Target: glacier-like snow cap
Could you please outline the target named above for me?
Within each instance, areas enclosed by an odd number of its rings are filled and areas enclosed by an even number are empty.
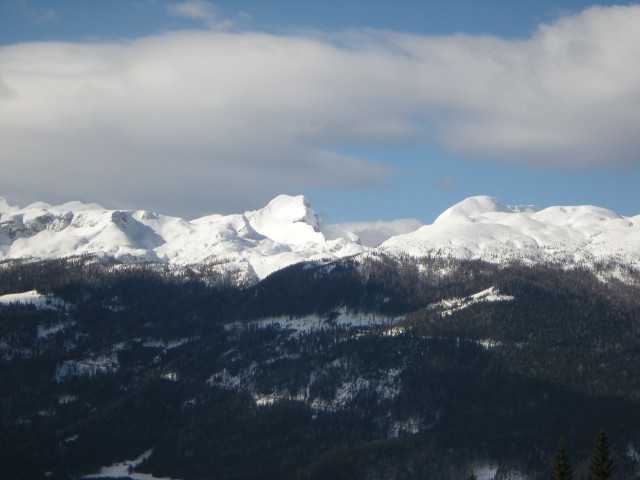
[[[434,223],[438,223],[457,217],[464,217],[469,218],[478,216],[489,213],[512,213],[519,211],[519,207],[510,207],[499,202],[496,198],[490,196],[482,195],[467,198],[444,211],[440,216],[438,216]]]
[[[302,222],[306,223],[314,228],[318,227],[319,220],[316,214],[311,208],[308,199],[302,195],[295,196],[283,195],[279,195],[272,200],[264,207],[252,213],[255,218],[265,222],[285,222],[289,223],[298,222]]]
[[[4,196],[0,196],[0,213],[14,211],[18,209],[18,207],[10,205]]]
[[[257,232],[278,242],[293,245],[303,244],[308,242],[317,243],[323,243],[326,239],[320,231],[320,221],[317,215],[311,208],[307,199],[301,195],[296,196],[280,195],[268,203],[264,208],[254,211],[246,212],[245,215],[251,225]]]

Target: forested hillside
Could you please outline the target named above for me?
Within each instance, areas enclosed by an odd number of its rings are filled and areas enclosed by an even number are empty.
[[[638,287],[596,277],[591,271],[553,266],[502,265],[430,257],[422,259],[371,254],[328,263],[301,263],[278,271],[251,287],[239,288],[212,269],[147,264],[130,265],[88,257],[36,262],[5,262],[0,269],[0,421],[3,470],[13,478],[77,478],[151,450],[138,470],[176,479],[232,478],[315,479],[462,479],[474,470],[488,478],[547,478],[560,435],[578,473],[586,473],[595,434],[602,427],[610,434],[615,479],[631,478],[640,458],[640,294]],[[4,296],[34,290],[41,300],[37,305]]]

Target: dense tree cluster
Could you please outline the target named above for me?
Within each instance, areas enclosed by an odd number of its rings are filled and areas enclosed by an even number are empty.
[[[611,456],[611,451],[607,435],[601,428],[596,436],[592,453],[588,460],[588,469],[589,473],[584,476],[578,475],[578,479],[586,478],[588,480],[611,480],[613,471],[613,460]],[[551,473],[549,477],[550,480],[572,480],[575,478],[573,469],[569,463],[565,444],[563,439],[561,438],[554,456]]]

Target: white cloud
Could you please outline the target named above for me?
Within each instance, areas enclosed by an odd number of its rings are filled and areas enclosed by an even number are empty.
[[[8,86],[4,81],[0,75],[0,99],[8,100],[17,97],[17,93],[10,88]]]
[[[52,21],[57,18],[57,13],[55,9],[51,8],[37,8],[33,7],[29,4],[27,0],[19,0],[17,4],[21,11],[32,21],[36,23]]]
[[[216,5],[205,0],[189,0],[184,2],[171,4],[167,6],[167,10],[170,15],[204,21],[209,28],[218,29],[226,29],[232,25],[231,20],[220,20],[217,14]]]
[[[115,207],[116,199],[126,204],[182,213],[196,202],[200,213],[256,207],[275,194],[315,187],[372,188],[384,183],[390,169],[374,162],[336,154],[343,142],[401,142],[408,139],[434,142],[478,158],[569,168],[602,165],[638,165],[640,161],[640,34],[640,6],[590,9],[542,27],[527,41],[461,35],[436,37],[360,30],[338,35],[277,35],[212,31],[182,31],[144,38],[126,43],[87,44],[52,42],[19,44],[0,48],[0,163],[0,191],[15,203],[27,195],[55,200],[78,197]]]

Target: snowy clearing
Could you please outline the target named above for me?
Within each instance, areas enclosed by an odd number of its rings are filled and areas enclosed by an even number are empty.
[[[0,305],[20,304],[25,305],[32,305],[38,308],[54,309],[61,308],[66,308],[67,304],[59,298],[44,295],[35,290],[31,290],[31,291],[8,294],[0,296]]]
[[[142,462],[151,456],[153,450],[147,450],[134,460],[126,460],[122,462],[116,463],[110,466],[101,467],[100,472],[96,474],[87,475],[82,477],[84,479],[91,479],[124,478],[132,480],[178,480],[167,477],[156,477],[150,474],[132,472],[132,470],[139,466]]]
[[[494,286],[493,286],[485,290],[466,297],[446,299],[430,305],[429,309],[440,310],[441,317],[446,317],[456,312],[467,308],[473,305],[480,303],[514,301],[514,296],[504,295],[500,294],[499,290]]]

